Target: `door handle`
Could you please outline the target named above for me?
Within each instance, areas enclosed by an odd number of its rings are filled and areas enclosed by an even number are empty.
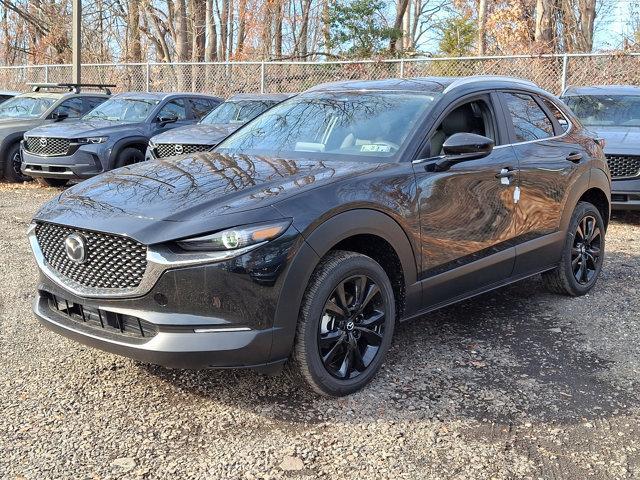
[[[506,179],[512,178],[515,174],[515,172],[510,168],[512,167],[504,167],[506,168],[502,168],[500,172],[496,174],[495,173],[495,178],[501,179],[504,178],[508,178]]]
[[[582,153],[578,152],[571,152],[565,159],[574,163],[578,163],[583,157]]]

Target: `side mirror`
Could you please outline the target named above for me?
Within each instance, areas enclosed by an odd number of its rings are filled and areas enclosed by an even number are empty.
[[[443,147],[444,156],[434,164],[434,171],[441,171],[446,170],[455,164],[466,161],[482,158],[488,156],[492,151],[495,144],[493,140],[487,137],[470,133],[457,133],[452,135],[444,142]]]
[[[157,116],[157,120],[160,125],[165,125],[167,124],[176,122],[178,119],[177,115],[173,114],[169,114],[167,115]]]
[[[66,119],[70,116],[67,112],[59,111],[53,111],[51,115],[51,119],[52,119],[57,122],[57,121],[61,121]]]

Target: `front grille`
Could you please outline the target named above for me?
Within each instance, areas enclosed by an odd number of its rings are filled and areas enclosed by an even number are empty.
[[[100,309],[95,307],[74,303],[64,298],[43,292],[48,300],[50,308],[62,314],[72,321],[92,329],[115,335],[139,339],[143,338],[148,339],[155,336],[158,331],[157,326],[149,322],[130,315],[121,314]]]
[[[69,139],[45,137],[32,137],[30,136],[25,139],[26,150],[33,154],[45,156],[58,156],[67,154],[71,142]]]
[[[211,145],[191,144],[175,144],[156,144],[156,157],[161,158],[172,156],[186,154],[191,154],[210,150],[212,147]],[[181,146],[182,150],[179,150]]]
[[[138,287],[146,270],[146,246],[131,239],[115,235],[82,230],[45,223],[38,223],[35,232],[37,240],[44,257],[51,268],[63,276],[86,287],[117,289]],[[76,263],[66,254],[65,239],[73,233],[77,233],[85,240],[86,248],[86,260],[82,263]]]
[[[609,168],[613,178],[621,178],[634,177],[640,175],[640,156],[620,155],[606,155]]]

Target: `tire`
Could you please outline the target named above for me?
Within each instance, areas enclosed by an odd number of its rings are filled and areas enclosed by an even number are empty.
[[[23,174],[20,169],[21,167],[21,163],[20,146],[18,142],[8,147],[4,161],[4,166],[3,170],[4,178],[9,182],[23,182],[32,180],[32,178]]]
[[[336,251],[328,253],[313,272],[302,301],[291,365],[294,372],[305,386],[320,395],[334,397],[347,395],[359,390],[371,381],[381,366],[392,339],[396,314],[393,290],[388,277],[380,265],[369,257],[353,252]],[[362,296],[356,294],[363,291]]]
[[[66,186],[68,182],[68,180],[67,179],[55,178],[47,178],[40,177],[36,178],[36,180],[39,184],[44,186],[60,188]]]
[[[603,219],[598,209],[592,204],[585,202],[579,202],[572,215],[561,259],[557,268],[542,275],[545,285],[551,292],[573,296],[579,296],[584,295],[590,291],[596,283],[602,268],[605,252],[605,231]]]
[[[118,155],[114,164],[114,168],[119,168],[137,163],[144,161],[144,154],[135,148],[129,147],[122,150]]]

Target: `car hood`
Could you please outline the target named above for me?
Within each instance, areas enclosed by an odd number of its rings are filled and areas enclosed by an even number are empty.
[[[103,120],[85,120],[71,123],[62,122],[46,125],[32,129],[29,133],[30,136],[42,136],[62,138],[77,138],[85,136],[106,136],[119,133],[130,133],[134,130],[137,130],[143,124],[137,123],[126,123]]]
[[[35,219],[87,229],[102,231],[129,236],[143,243],[153,244],[242,224],[269,220],[283,217],[272,204],[284,199],[339,180],[364,174],[378,168],[378,164],[361,162],[298,160],[241,155],[229,155],[213,152],[205,152],[192,155],[144,162],[105,173],[75,185],[47,204],[36,214]]]
[[[605,153],[616,154],[631,154],[640,155],[640,127],[589,127],[590,130],[594,132],[600,137],[605,138]]]
[[[153,137],[153,142],[157,144],[185,144],[208,145],[214,146],[231,133],[239,128],[242,124],[196,124],[173,129]]]

